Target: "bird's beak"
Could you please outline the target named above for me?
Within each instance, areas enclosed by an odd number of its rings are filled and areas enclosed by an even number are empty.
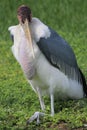
[[[29,48],[30,48],[32,52],[33,58],[35,58],[34,51],[33,47],[31,34],[28,20],[26,19],[24,23],[25,24],[21,23],[21,25],[25,33],[25,35],[28,41]]]

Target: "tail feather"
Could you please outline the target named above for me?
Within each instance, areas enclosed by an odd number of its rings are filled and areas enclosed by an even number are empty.
[[[83,86],[83,90],[85,94],[86,98],[87,96],[87,86],[85,77],[79,67],[80,76],[81,74],[81,79]]]

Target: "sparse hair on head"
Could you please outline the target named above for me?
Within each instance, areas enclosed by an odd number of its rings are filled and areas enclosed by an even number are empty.
[[[21,17],[21,22],[24,23],[26,19],[30,22],[31,22],[31,10],[28,6],[24,5],[23,5],[19,6],[19,7],[17,11],[17,15]]]

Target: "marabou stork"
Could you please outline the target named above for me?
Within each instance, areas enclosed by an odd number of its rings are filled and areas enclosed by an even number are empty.
[[[45,107],[43,97],[44,95],[48,95],[50,96],[51,104],[51,115],[54,115],[54,100],[55,98],[62,99],[79,99],[84,97],[87,96],[87,88],[85,78],[78,66],[77,63],[74,53],[72,49],[65,40],[61,37],[52,29],[43,23],[37,18],[32,17],[32,15],[31,11],[29,7],[25,5],[23,5],[18,8],[17,13],[19,23],[18,25],[9,27],[9,30],[13,39],[14,45],[13,43],[12,50],[13,54],[20,65],[27,79],[31,85],[33,89],[38,95],[42,111],[43,109],[44,111]],[[37,111],[30,119],[28,122],[30,122],[37,118],[37,124],[39,121],[39,116],[44,114]]]

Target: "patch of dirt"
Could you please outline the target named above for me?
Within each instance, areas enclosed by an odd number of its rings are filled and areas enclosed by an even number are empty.
[[[62,123],[58,124],[58,129],[61,130],[70,130],[67,125],[67,123],[61,122]]]
[[[56,130],[87,130],[87,127],[76,128],[72,129],[68,127],[67,123],[63,122],[60,122],[60,123],[54,126],[50,126],[50,128],[52,128]]]

